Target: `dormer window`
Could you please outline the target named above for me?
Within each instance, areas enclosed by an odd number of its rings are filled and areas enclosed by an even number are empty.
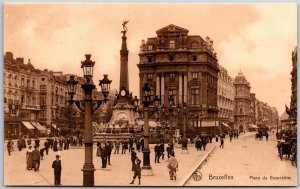
[[[191,47],[192,45],[192,49],[197,49],[198,47],[198,42],[194,41],[196,42],[192,42]]]
[[[148,45],[148,50],[153,50],[153,45],[151,44]]]
[[[174,49],[175,47],[175,41],[174,40],[170,40],[170,49]]]

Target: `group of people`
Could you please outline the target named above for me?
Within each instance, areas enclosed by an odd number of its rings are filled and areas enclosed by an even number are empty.
[[[60,139],[48,137],[44,142],[45,143],[41,144],[41,140],[37,137],[33,138],[34,139],[29,138],[25,141],[25,137],[22,137],[17,140],[17,147],[19,151],[26,149],[26,170],[33,170],[36,172],[40,170],[41,159],[42,161],[44,157],[44,154],[48,155],[49,153],[49,149],[52,149],[55,153],[59,150],[66,149],[68,149],[68,139]],[[52,168],[54,169],[54,185],[62,185],[60,184],[61,172],[62,167],[61,164],[60,155],[56,154],[56,160],[54,160],[52,164]],[[13,144],[15,144],[10,140],[9,139],[7,146],[9,155],[10,155],[13,148]]]
[[[197,151],[201,151],[203,147],[204,152],[206,148],[206,144],[207,145],[209,139],[206,137],[202,137],[198,136],[195,142],[195,149],[196,147]]]
[[[107,164],[110,165],[111,165],[110,159],[113,147],[113,145],[111,141],[108,141],[104,140],[102,141],[98,141],[97,144],[97,148],[96,155],[101,158],[102,166],[102,168],[106,168]]]

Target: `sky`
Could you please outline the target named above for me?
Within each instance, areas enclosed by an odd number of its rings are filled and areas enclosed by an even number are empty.
[[[292,67],[291,54],[297,44],[297,4],[167,4],[111,4],[89,3],[4,3],[4,52],[13,52],[14,58],[23,57],[27,63],[30,58],[34,68],[61,71],[65,74],[74,74],[82,76],[81,61],[85,59],[84,54],[92,54],[91,59],[96,62],[94,70],[94,82],[98,84],[98,80],[103,78],[103,74],[108,74],[112,80],[111,89],[119,89],[120,56],[122,21],[129,19],[127,35],[127,45],[129,52],[129,88],[133,94],[139,96],[138,68],[139,58],[138,54],[141,40],[156,36],[156,31],[165,26],[172,24],[188,29],[190,35],[199,35],[203,38],[209,36],[214,42],[214,48],[217,54],[219,64],[226,68],[231,77],[235,78],[241,69],[251,86],[251,92],[256,94],[257,98],[271,106],[276,107],[280,115],[285,109],[285,104],[290,104],[291,88],[290,74]]]

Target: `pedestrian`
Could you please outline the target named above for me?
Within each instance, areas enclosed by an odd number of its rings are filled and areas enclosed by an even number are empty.
[[[218,135],[216,135],[216,137],[215,141],[218,142]]]
[[[108,141],[107,145],[106,145],[107,159],[107,164],[110,165],[111,165],[110,160],[111,155],[113,146],[112,145],[111,141]]]
[[[106,168],[107,160],[106,144],[105,141],[103,142],[101,142],[100,147],[101,153],[102,167],[102,168]]]
[[[134,174],[132,182],[129,184],[134,184],[134,182],[136,178],[137,176],[139,180],[139,186],[141,183],[141,168],[140,163],[141,165],[141,161],[140,159],[136,157],[134,161],[133,168]]]
[[[40,155],[42,161],[44,156],[44,151],[46,151],[46,150],[45,146],[44,148],[40,149]]]
[[[26,166],[27,170],[31,170],[33,167],[32,152],[32,146],[28,146],[28,148],[26,152]]]
[[[207,138],[205,137],[203,137],[202,142],[202,146],[204,151],[205,151],[207,143]]]
[[[12,142],[10,139],[7,144],[7,148],[9,156],[11,155],[12,147]]]
[[[48,155],[49,149],[49,147],[50,145],[48,140],[47,139],[44,143],[44,145],[43,152],[45,150],[46,151],[46,155]],[[42,149],[41,148],[41,150],[42,150]]]
[[[222,137],[220,137],[220,149],[221,147],[224,148],[224,138]]]
[[[124,140],[122,144],[122,154],[126,154],[126,150],[128,149],[128,144],[126,140],[124,138]]]
[[[268,136],[269,138],[268,133],[268,132],[266,132],[266,139],[268,142]]]
[[[164,142],[162,141],[160,145],[160,149],[159,147],[160,151],[160,154],[162,158],[163,161],[164,159],[164,153],[165,149],[164,146]]]
[[[140,146],[141,148],[140,139],[138,137],[136,140],[136,147],[138,152],[140,152]]]
[[[20,152],[22,149],[22,142],[20,137],[17,141],[17,146]]]
[[[159,143],[157,143],[154,149],[155,153],[155,163],[161,163],[159,162],[160,154],[160,148]]]
[[[166,150],[167,152],[168,160],[170,157],[171,152],[172,153],[175,154],[173,145],[169,144],[168,145],[168,146]]]
[[[57,138],[55,138],[53,144],[53,151],[56,152],[58,151],[58,143]]]
[[[61,172],[62,168],[61,161],[59,158],[61,157],[57,154],[56,156],[56,160],[54,160],[52,164],[52,168],[54,169],[54,184],[55,186],[60,185],[61,185]]]
[[[231,132],[229,136],[230,138],[230,142],[232,142],[232,139],[233,137]]]
[[[132,148],[131,153],[132,169],[132,171],[134,171],[134,167],[135,161],[137,157],[137,153],[136,153],[134,148]]]
[[[35,141],[35,147],[36,145],[39,149],[40,143],[40,141],[38,137],[36,137],[34,143]]]
[[[131,148],[133,148],[133,141],[132,137],[130,138],[128,144],[129,142],[129,152],[131,152]]]
[[[28,146],[31,145],[31,139],[30,138],[27,140],[27,144]]]
[[[178,162],[176,158],[175,157],[174,153],[170,153],[170,156],[167,167],[168,167],[169,171],[170,180],[174,180],[172,179],[176,180],[176,178],[177,174],[176,174],[178,170]]]
[[[141,149],[142,153],[144,150],[144,138],[142,138],[140,142]]]
[[[114,154],[117,154],[115,153],[119,154],[119,149],[120,143],[118,138],[117,141],[115,143],[115,149]]]
[[[40,147],[36,146],[35,146],[33,151],[32,152],[32,158],[34,170],[35,172],[38,171],[39,171],[40,163],[40,151],[37,149]]]

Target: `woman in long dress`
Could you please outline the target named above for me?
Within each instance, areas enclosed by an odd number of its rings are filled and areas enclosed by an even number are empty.
[[[26,160],[27,168],[26,166],[27,170],[31,170],[33,167],[32,153],[33,149],[32,151],[32,146],[29,146],[28,150],[27,148],[26,156]]]

